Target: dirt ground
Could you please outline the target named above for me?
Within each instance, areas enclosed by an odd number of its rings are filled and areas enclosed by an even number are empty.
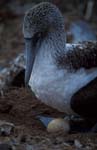
[[[0,120],[5,120],[5,121],[13,123],[15,126],[15,128],[11,135],[7,137],[8,138],[11,140],[13,138],[19,139],[19,144],[20,148],[22,144],[22,147],[25,143],[29,143],[34,146],[36,150],[48,149],[56,149],[61,150],[59,149],[69,150],[73,150],[77,149],[88,150],[86,149],[92,150],[97,149],[97,134],[81,133],[80,132],[65,134],[60,133],[62,134],[55,133],[57,134],[52,133],[48,133],[45,127],[37,118],[37,116],[41,115],[46,116],[55,117],[61,117],[65,115],[43,104],[38,100],[35,97],[32,93],[31,91],[27,90],[24,88],[11,88],[10,91],[4,94],[3,97],[1,95],[0,102]],[[75,144],[76,139],[78,141],[79,141],[82,146],[80,147]],[[5,140],[6,142],[6,136],[4,136],[5,139],[2,140]],[[2,136],[0,136],[0,140],[1,138]],[[23,148],[20,149],[23,150]]]
[[[14,145],[13,150],[54,150],[52,149],[61,150],[97,150],[97,134],[86,133],[78,132],[70,133],[65,135],[64,133],[58,134],[48,133],[45,127],[37,118],[37,116],[41,115],[51,117],[55,117],[55,118],[64,116],[64,113],[61,113],[49,107],[37,100],[30,90],[28,90],[23,87],[10,87],[10,88],[4,95],[0,97],[0,120],[5,120],[5,121],[13,123],[15,126],[14,130],[9,136],[5,136],[0,134],[0,144],[3,143],[15,143],[11,145]],[[2,67],[8,66],[8,62],[17,56],[17,54],[24,51],[24,42],[22,32],[22,25],[23,17],[17,17],[11,18],[9,19],[5,17],[5,18],[0,20],[0,67],[2,70]],[[94,23],[92,22],[92,24],[96,24]]]

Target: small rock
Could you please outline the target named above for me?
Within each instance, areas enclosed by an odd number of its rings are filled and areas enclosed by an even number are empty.
[[[14,127],[14,125],[15,124],[4,121],[1,121],[0,119],[0,135],[2,135],[6,136],[10,135]]]
[[[8,67],[5,68],[0,71],[0,92],[1,90],[5,90],[9,89],[9,85],[11,85],[13,80],[14,80],[14,78],[25,68],[25,64],[24,61],[25,63],[25,58],[24,54],[19,54],[14,60],[9,63],[8,62]]]
[[[65,147],[70,147],[71,145],[65,142],[63,143]]]
[[[78,148],[82,148],[83,145],[80,143],[81,142],[76,139],[74,142],[75,147]]]
[[[48,124],[47,129],[47,131],[50,132],[61,132],[64,133],[62,132],[67,133],[70,131],[70,127],[69,122],[61,118],[58,118],[53,120]]]

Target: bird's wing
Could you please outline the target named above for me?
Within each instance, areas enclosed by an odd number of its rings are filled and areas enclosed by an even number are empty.
[[[95,121],[95,118],[97,123],[97,77],[89,83],[84,87],[79,90],[79,91],[75,93],[71,99],[71,107],[75,112],[84,117],[93,121]]]
[[[90,69],[96,67],[97,67],[97,42],[83,42],[83,43],[76,45],[78,44],[74,44],[70,46],[67,46],[67,48],[66,52],[63,53],[65,54],[58,53],[57,57],[56,58],[57,65],[60,67],[66,68],[70,70],[75,70],[75,71],[81,68]]]

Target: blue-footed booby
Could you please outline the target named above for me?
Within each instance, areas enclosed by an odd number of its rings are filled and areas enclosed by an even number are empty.
[[[54,5],[48,2],[43,2],[38,4],[26,12],[24,19],[23,28],[23,32],[25,40],[26,56],[25,84],[30,86],[31,90],[35,93],[36,97],[48,105],[68,114],[80,114],[78,115],[93,117],[94,113],[92,115],[92,108],[97,114],[97,109],[95,106],[95,104],[97,108],[97,100],[92,100],[93,94],[96,95],[97,84],[94,85],[93,82],[97,83],[97,50],[93,48],[91,52],[89,49],[76,49],[70,50],[68,44],[66,44],[66,33],[64,29],[64,19],[61,13],[58,8]],[[96,40],[95,34],[93,38],[88,40]],[[93,89],[94,86],[94,91]]]

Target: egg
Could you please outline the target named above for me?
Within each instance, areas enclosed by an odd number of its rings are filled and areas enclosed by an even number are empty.
[[[59,133],[60,132],[64,133],[62,132],[67,133],[70,131],[70,125],[68,121],[61,118],[56,118],[58,119],[54,119],[50,122],[49,123],[47,127],[47,131],[50,132],[57,133],[58,132]]]

